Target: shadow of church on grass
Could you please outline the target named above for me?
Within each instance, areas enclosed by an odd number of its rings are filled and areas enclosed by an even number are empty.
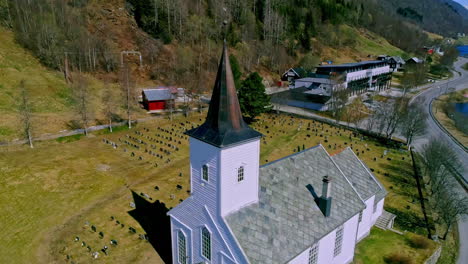
[[[161,258],[166,263],[172,263],[171,236],[170,217],[166,214],[169,210],[166,205],[158,200],[156,202],[152,203],[143,198],[133,191],[132,194],[135,205],[135,209],[128,212],[141,226],[145,231],[148,237],[149,242],[157,252]]]

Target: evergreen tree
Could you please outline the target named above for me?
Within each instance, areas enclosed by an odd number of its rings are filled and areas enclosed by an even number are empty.
[[[231,54],[229,57],[230,62],[235,84],[236,86],[236,88],[240,88],[241,84],[241,79],[242,73],[240,68],[239,63],[237,59],[234,55]]]
[[[249,121],[253,121],[256,117],[262,113],[269,111],[271,109],[270,100],[270,96],[265,93],[265,87],[262,82],[262,78],[256,71],[247,77],[242,83],[238,91],[238,96],[241,109],[243,114]]]

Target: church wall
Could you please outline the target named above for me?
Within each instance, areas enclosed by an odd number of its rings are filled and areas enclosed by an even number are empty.
[[[220,149],[208,144],[193,138],[190,138],[190,156],[191,178],[191,192],[195,199],[200,201],[200,204],[206,204],[210,209],[212,214],[216,214],[217,205],[218,179],[218,171],[220,160]],[[209,178],[208,182],[202,179],[202,165],[208,165],[208,172]]]
[[[382,199],[378,202],[376,210],[377,211],[373,214],[372,219],[372,225],[374,225],[380,215],[382,214],[383,210],[384,200],[386,199]]]
[[[356,243],[356,239],[358,219],[358,215],[355,215],[344,224],[344,231],[342,251],[339,255],[333,258],[333,261],[329,262],[328,263],[339,264],[350,263],[354,256],[354,252]],[[331,246],[331,256],[333,256],[334,243],[336,232],[333,232],[333,240]],[[321,263],[326,263],[328,262],[318,262]]]
[[[178,260],[178,232],[179,230],[183,231],[184,234],[186,238],[186,252],[187,260],[186,264],[191,262],[189,261],[193,259],[193,251],[192,247],[193,243],[193,236],[191,228],[189,228],[173,218],[171,218],[171,234],[172,242],[171,240],[172,246],[172,255],[173,263],[179,263]]]
[[[191,191],[191,196],[178,206],[178,211],[171,215],[173,256],[177,256],[177,229],[188,229],[191,233],[191,244],[187,243],[187,247],[192,249],[191,260],[186,263],[198,263],[205,260],[201,254],[201,231],[204,226],[208,228],[211,233],[212,245],[212,263],[246,263],[241,251],[219,214],[218,200],[220,179],[219,175],[221,154],[221,149],[193,138],[190,138]],[[209,181],[207,182],[202,179],[202,165],[208,164]],[[175,257],[173,263],[177,263]],[[251,149],[245,149],[247,152]]]
[[[220,212],[221,216],[225,216],[231,212],[235,211],[251,203],[258,202],[259,182],[259,170],[260,140],[256,139],[253,141],[221,150],[221,173],[219,185],[222,191],[220,194]],[[240,166],[244,166],[244,180],[238,182],[238,169]]]
[[[370,231],[371,228],[373,224],[373,208],[374,200],[375,196],[372,196],[372,197],[365,201],[366,207],[363,211],[362,220],[358,225],[358,235],[357,237],[358,241],[365,237]]]
[[[353,260],[356,241],[357,224],[358,220],[358,215],[356,215],[344,223],[344,229],[342,249],[341,254],[335,257],[334,256],[334,250],[336,234],[336,230],[331,232],[321,239],[319,242],[318,264],[342,264],[349,263]],[[307,264],[309,256],[309,247],[299,255],[289,262],[289,264]]]

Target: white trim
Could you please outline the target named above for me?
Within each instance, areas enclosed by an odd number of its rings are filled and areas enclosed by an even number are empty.
[[[186,225],[177,218],[172,215],[169,215],[171,219],[171,238],[173,239],[173,235],[172,237],[173,231],[172,233],[173,227],[173,221],[175,221],[178,225],[182,226],[188,230],[187,234],[189,233],[190,238],[189,252],[190,254],[188,255],[189,259],[193,259],[194,250],[193,249],[193,230]],[[176,252],[173,251],[175,250],[172,250],[173,254],[173,259],[176,259],[174,255]],[[172,242],[171,246],[172,244],[173,246],[173,241]],[[187,262],[190,263],[191,261]]]
[[[228,249],[231,256],[235,256],[234,255],[231,250],[228,243],[227,242],[223,236],[221,231],[220,230],[218,226],[211,215],[207,206],[205,204],[204,206],[205,212],[208,216],[208,217],[211,221],[216,230],[224,243],[225,247]],[[222,217],[221,218],[222,220]]]
[[[184,254],[186,259],[184,264],[190,263],[186,260],[189,258],[187,247],[187,236],[184,231],[185,230],[178,228],[180,229],[176,229],[177,233],[177,263],[182,264],[181,260],[180,259],[180,253],[179,236],[179,231],[183,235],[185,243],[185,252]]]
[[[210,174],[210,167],[208,163],[204,163],[203,165],[202,163],[201,170],[201,178],[202,182],[204,182],[209,183],[210,177],[209,172]],[[207,180],[204,179],[204,169],[206,165],[207,173]]]
[[[212,237],[212,233],[210,229],[209,229],[207,225],[202,225],[200,229],[199,228],[200,234],[200,256],[207,261],[210,262],[212,261],[213,254],[212,249],[212,241],[213,241]],[[210,236],[210,243],[209,247],[210,253],[210,259],[204,256],[203,251],[204,246],[203,241],[203,231],[205,228],[208,232]]]
[[[229,225],[226,222],[223,217],[220,217],[222,222],[229,231],[229,233],[232,237],[235,242],[236,242],[237,246],[240,250],[245,260],[248,260],[247,256],[245,252],[242,247],[241,247],[239,242],[233,232]]]
[[[335,258],[341,255],[343,249],[344,231],[344,224],[340,226],[335,230],[335,237],[333,254],[333,258]],[[338,239],[338,231],[341,231],[341,234],[339,243],[337,245]],[[339,252],[337,253],[336,254],[337,248],[339,248]]]

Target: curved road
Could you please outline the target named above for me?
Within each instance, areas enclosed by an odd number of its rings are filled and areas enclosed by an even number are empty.
[[[462,74],[459,77],[457,73],[455,73],[455,77],[448,81],[436,83],[433,87],[428,89],[416,96],[422,98],[423,98],[422,103],[429,116],[427,120],[428,129],[427,130],[426,135],[416,138],[412,145],[419,151],[432,138],[445,140],[450,147],[454,150],[462,164],[463,173],[462,174],[465,179],[468,180],[468,154],[462,147],[455,143],[451,137],[447,135],[445,131],[438,126],[435,120],[432,119],[429,112],[430,110],[430,104],[433,99],[439,97],[439,95],[446,92],[446,88],[454,88],[457,90],[468,88],[468,72],[460,68],[466,63],[468,63],[468,59],[464,58],[460,58],[454,65],[455,69]],[[464,264],[468,263],[468,216],[464,215],[458,222],[460,243],[459,257],[457,263],[460,264]],[[458,190],[453,190],[463,195],[468,195],[460,185]]]

